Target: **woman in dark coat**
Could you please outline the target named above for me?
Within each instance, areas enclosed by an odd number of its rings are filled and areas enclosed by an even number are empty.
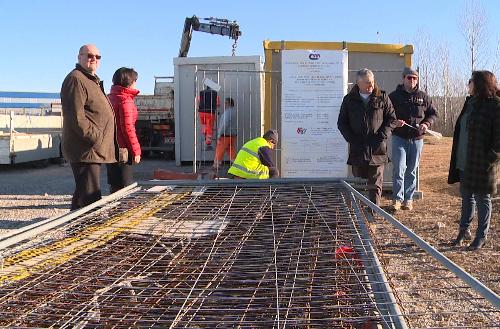
[[[478,224],[475,238],[468,248],[470,250],[477,250],[485,245],[490,224],[492,210],[491,195],[496,193],[499,180],[497,169],[500,162],[500,94],[495,75],[488,71],[474,71],[469,82],[469,92],[471,96],[467,98],[461,113],[457,120],[454,133],[453,144],[448,179],[448,183],[460,182],[460,191],[462,199],[461,215],[459,233],[453,244],[458,246],[471,237],[469,227],[474,215],[474,208],[477,208]]]

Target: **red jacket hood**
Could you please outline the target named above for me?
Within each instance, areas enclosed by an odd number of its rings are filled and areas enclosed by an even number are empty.
[[[129,97],[133,98],[139,94],[140,92],[139,90],[131,88],[124,87],[119,85],[112,85],[110,92],[110,94],[115,95],[119,97]]]
[[[134,103],[134,99],[137,94],[139,94],[139,90],[131,88],[126,88],[119,85],[113,85],[109,95],[109,99],[112,105],[115,116],[117,132],[117,139],[120,147],[126,147],[132,155],[132,156],[141,155],[141,149],[135,129],[135,124],[138,117],[137,107]]]

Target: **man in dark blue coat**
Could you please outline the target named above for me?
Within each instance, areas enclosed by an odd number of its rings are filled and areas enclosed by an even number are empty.
[[[349,155],[347,163],[351,165],[354,176],[367,179],[369,186],[369,198],[375,205],[380,205],[383,181],[384,166],[389,160],[387,152],[387,140],[396,125],[396,117],[389,97],[376,86],[373,72],[366,68],[357,72],[356,84],[344,98],[341,107],[337,123],[340,131],[345,139],[349,144]]]

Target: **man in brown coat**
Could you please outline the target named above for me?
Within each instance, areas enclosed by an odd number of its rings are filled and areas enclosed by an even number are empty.
[[[113,163],[117,161],[117,148],[115,140],[115,121],[113,111],[104,91],[102,83],[96,73],[101,57],[99,50],[91,44],[80,47],[77,67],[67,75],[62,85],[61,96],[63,119],[62,150],[63,156],[71,165],[76,185],[72,200],[71,211],[93,203],[101,198],[100,181],[100,164],[105,163]]]

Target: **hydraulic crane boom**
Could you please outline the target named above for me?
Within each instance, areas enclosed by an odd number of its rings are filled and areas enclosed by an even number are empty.
[[[186,57],[190,46],[192,35],[192,30],[197,31],[226,36],[234,40],[232,54],[234,57],[238,38],[242,33],[239,29],[239,26],[236,21],[230,21],[227,19],[221,19],[212,17],[201,19],[208,22],[200,22],[200,19],[195,16],[186,18],[182,35],[179,53],[178,57]]]

